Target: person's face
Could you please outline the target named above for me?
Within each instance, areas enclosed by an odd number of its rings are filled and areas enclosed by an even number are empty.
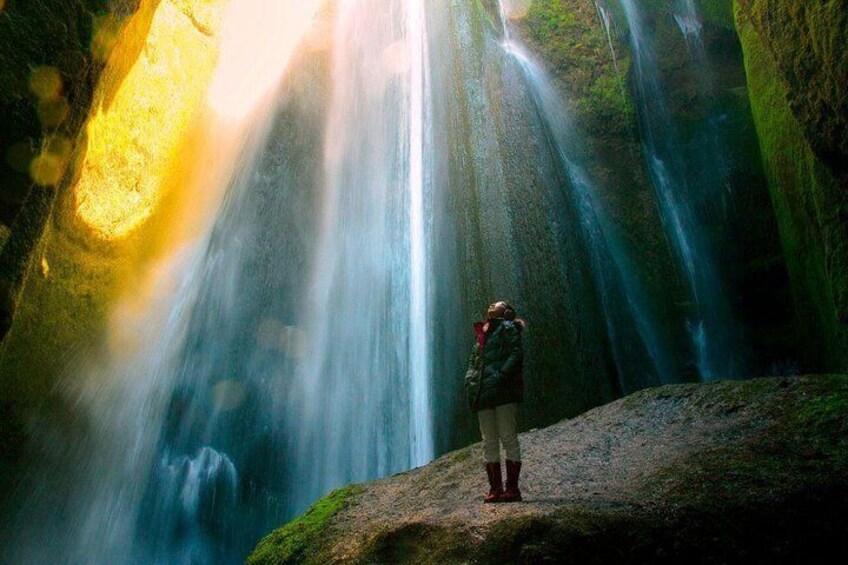
[[[500,302],[494,303],[489,306],[487,312],[487,318],[490,319],[498,318],[502,313],[503,310]]]

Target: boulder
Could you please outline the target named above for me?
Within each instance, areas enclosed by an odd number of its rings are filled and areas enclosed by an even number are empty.
[[[346,487],[317,502],[307,513],[262,540],[247,562],[253,564],[312,563],[507,563],[570,562],[603,563],[765,563],[814,562],[826,555],[848,557],[848,525],[843,518],[848,506],[848,376],[809,376],[666,386],[642,391],[574,418],[520,435],[523,452],[522,504],[482,504],[482,497],[487,488],[479,443],[443,456],[428,465],[378,481]]]

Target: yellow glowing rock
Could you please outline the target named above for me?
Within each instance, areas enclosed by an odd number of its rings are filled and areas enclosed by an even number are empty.
[[[201,108],[215,65],[217,45],[213,34],[218,26],[215,15],[221,12],[225,0],[163,0],[156,9],[140,55],[109,102],[97,108],[87,127],[88,145],[75,193],[76,210],[80,218],[105,239],[124,237],[149,217],[161,197],[162,183],[173,160],[191,160],[193,155],[177,155],[197,112]],[[120,69],[123,41],[131,42],[133,38],[122,36],[112,51],[109,64]],[[115,70],[107,67],[102,84],[121,79]],[[144,33],[147,29],[137,29],[135,33]],[[196,18],[192,9],[202,17]]]

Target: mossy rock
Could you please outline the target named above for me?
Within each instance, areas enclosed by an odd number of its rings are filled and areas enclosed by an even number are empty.
[[[848,310],[848,175],[832,167],[823,158],[822,143],[835,149],[839,145],[825,128],[811,137],[798,101],[828,97],[827,90],[814,79],[808,83],[789,80],[781,62],[788,51],[797,54],[809,53],[813,58],[813,50],[798,30],[779,28],[771,19],[796,13],[797,4],[786,2],[778,6],[771,2],[754,2],[739,0],[736,5],[737,27],[744,51],[748,88],[762,155],[790,277],[795,305],[804,342],[804,362],[809,367],[840,371],[848,367],[848,326],[839,320]],[[843,40],[848,40],[848,29],[841,27],[837,17],[828,33],[842,33]],[[837,124],[824,113],[816,119],[824,123]],[[809,10],[811,14],[820,12],[823,8],[818,3]],[[775,14],[766,13],[768,7],[775,8]],[[825,68],[831,68],[825,60],[819,60]],[[834,76],[838,76],[839,68],[833,67]],[[811,29],[810,33],[825,33]]]
[[[362,487],[354,484],[334,491],[314,504],[302,515],[262,539],[247,560],[248,565],[272,565],[322,563],[327,563],[326,546],[321,543],[329,527],[330,520],[340,511],[350,505],[355,503],[357,495],[363,491]]]
[[[843,3],[824,0],[810,0],[803,2],[791,0],[736,0],[736,5],[742,17],[740,33],[750,35],[749,29],[755,30],[763,49],[768,52],[775,76],[783,85],[785,99],[805,138],[818,159],[838,174],[848,172],[848,61],[844,47],[848,41],[848,11]]]
[[[848,504],[848,376],[824,375],[666,386],[648,389],[552,426],[521,434],[523,503],[491,505],[481,503],[486,487],[479,445],[448,454],[423,467],[359,486],[353,498],[343,492],[334,493],[260,545],[268,563],[526,563],[575,561],[593,563],[713,563],[817,561],[829,555],[848,556],[844,541],[848,528],[843,518]],[[286,560],[270,561],[273,547],[280,547]]]
[[[520,34],[544,60],[573,104],[576,116],[586,131],[601,134],[629,136],[635,124],[635,106],[625,86],[631,62],[625,44],[613,29],[610,39],[593,3],[582,0],[534,0],[524,18],[518,22]]]

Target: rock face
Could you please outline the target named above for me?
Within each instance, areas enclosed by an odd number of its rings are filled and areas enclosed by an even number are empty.
[[[247,562],[257,564],[350,562],[481,563],[562,561],[601,563],[774,563],[812,561],[828,553],[848,558],[848,525],[843,518],[848,505],[848,376],[812,376],[692,385],[675,385],[645,390],[572,419],[521,435],[524,464],[522,479],[523,504],[482,505],[481,498],[486,488],[479,444],[448,454],[423,467],[376,482],[344,488],[319,501],[303,516],[265,538]]]
[[[192,91],[204,92],[203,76],[210,74],[217,52],[211,31],[204,25],[203,14],[216,3],[175,0],[129,0],[110,3],[114,11],[95,11],[107,2],[89,2],[90,10],[78,2],[55,2],[52,9],[9,2],[0,16],[0,85],[18,85],[25,90],[4,91],[0,101],[0,123],[13,129],[0,131],[7,139],[28,135],[21,116],[32,114],[35,94],[27,95],[26,88],[44,91],[51,85],[67,98],[69,116],[26,142],[42,152],[33,162],[47,163],[40,169],[31,163],[22,178],[32,185],[23,204],[15,212],[15,220],[0,253],[0,415],[0,501],[22,473],[19,467],[30,431],[26,425],[38,405],[65,414],[73,412],[55,398],[57,377],[80,351],[94,346],[122,282],[137,277],[142,254],[159,245],[157,233],[168,233],[162,218],[122,240],[108,241],[80,218],[77,188],[91,176],[90,158],[115,151],[124,162],[147,160],[146,174],[156,144],[124,131],[97,131],[96,123],[118,118],[128,125],[139,114],[127,116],[121,106],[143,112],[145,124],[178,122],[171,116],[161,119],[162,110],[194,105],[186,100]],[[86,195],[91,202],[108,195],[110,186],[128,190],[139,183],[97,175],[98,190]],[[72,72],[62,65],[60,49],[73,41],[83,58],[82,67]],[[3,35],[10,21],[21,25],[7,37],[12,41],[25,29],[32,36],[21,51]],[[151,94],[177,92],[154,108]],[[51,44],[51,29],[69,31],[60,43]],[[134,83],[147,95],[144,99],[132,93],[121,94]],[[30,67],[41,69],[50,80],[26,75]],[[112,161],[99,168],[113,174],[121,168]],[[0,196],[8,196],[11,185],[1,178]],[[161,142],[164,132],[159,127],[154,142]],[[180,48],[192,56],[180,57]],[[199,13],[190,12],[195,3]],[[50,25],[41,26],[41,17]]]
[[[88,116],[98,78],[123,26],[138,9],[140,0],[93,0],[86,3],[64,0],[47,3],[14,1],[0,2],[0,232],[6,232],[0,243],[0,338],[4,337],[13,318],[26,271],[33,258],[56,195],[56,188],[69,164],[75,141]]]
[[[841,372],[848,364],[848,326],[845,321],[848,304],[848,143],[846,136],[848,61],[842,47],[848,39],[848,18],[842,4],[820,0],[800,3],[789,0],[736,0],[736,24],[743,46],[749,91],[763,159],[789,270],[800,325],[807,342],[807,364]]]

